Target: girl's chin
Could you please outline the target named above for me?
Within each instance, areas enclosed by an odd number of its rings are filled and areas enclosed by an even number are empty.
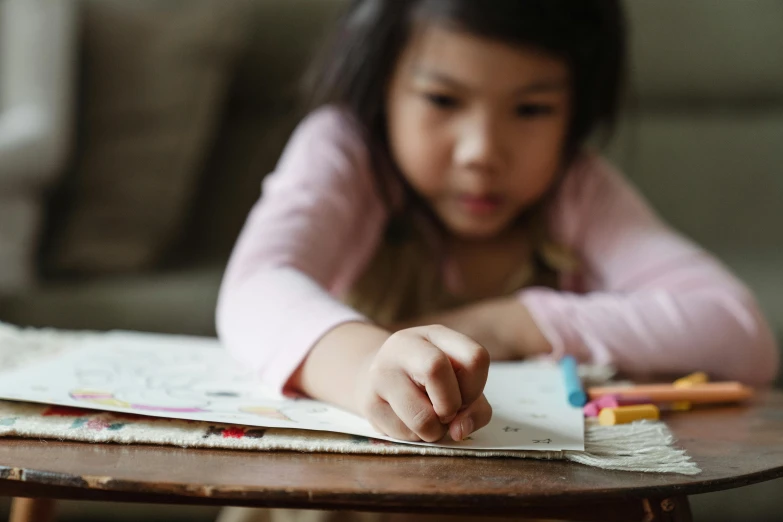
[[[447,230],[454,236],[462,239],[473,240],[484,240],[493,239],[508,229],[511,224],[511,220],[466,220],[444,220]]]

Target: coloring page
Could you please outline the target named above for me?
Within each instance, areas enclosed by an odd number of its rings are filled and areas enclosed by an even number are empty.
[[[128,332],[108,332],[71,339],[69,347],[41,360],[29,360],[23,365],[0,371],[0,399],[26,401],[161,417],[265,427],[339,432],[393,441],[377,433],[363,418],[322,402],[299,398],[287,398],[266,389],[252,373],[234,361],[216,339]],[[559,367],[551,361],[492,363],[485,393],[494,410],[491,423],[460,443],[446,440],[430,445],[487,450],[584,450],[584,423],[582,410],[568,405]]]

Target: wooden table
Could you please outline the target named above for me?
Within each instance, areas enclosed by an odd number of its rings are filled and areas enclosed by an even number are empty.
[[[769,392],[745,407],[719,407],[669,415],[666,419],[677,439],[704,471],[696,476],[607,471],[559,461],[425,457],[354,456],[327,454],[261,453],[241,451],[188,449],[154,446],[129,446],[15,439],[0,440],[0,495],[61,499],[336,509],[374,511],[431,512],[494,515],[523,515],[532,517],[589,520],[691,520],[687,495],[739,487],[783,476],[783,392]],[[16,520],[41,520],[49,503],[16,500]]]

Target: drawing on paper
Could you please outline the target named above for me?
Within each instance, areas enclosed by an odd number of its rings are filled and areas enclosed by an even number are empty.
[[[75,400],[105,406],[115,406],[115,407],[148,412],[165,412],[176,413],[199,412],[204,412],[209,411],[196,407],[182,407],[134,403],[124,401],[115,397],[114,393],[104,391],[86,390],[72,390],[69,395]]]
[[[239,408],[242,412],[263,417],[287,421],[293,421],[288,417],[279,409],[267,406],[250,406],[248,407],[241,407]]]

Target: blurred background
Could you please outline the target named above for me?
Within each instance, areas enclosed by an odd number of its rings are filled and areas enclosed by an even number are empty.
[[[128,329],[214,336],[213,312],[219,283],[230,249],[248,211],[298,118],[296,82],[307,58],[345,0],[0,0],[0,322],[74,329]],[[720,257],[754,290],[780,340],[783,336],[783,0],[626,0],[631,31],[630,94],[625,118],[606,152],[670,223]],[[696,520],[783,520],[783,481],[743,489],[692,497]],[[61,520],[212,520],[214,509],[115,505],[64,502]]]

